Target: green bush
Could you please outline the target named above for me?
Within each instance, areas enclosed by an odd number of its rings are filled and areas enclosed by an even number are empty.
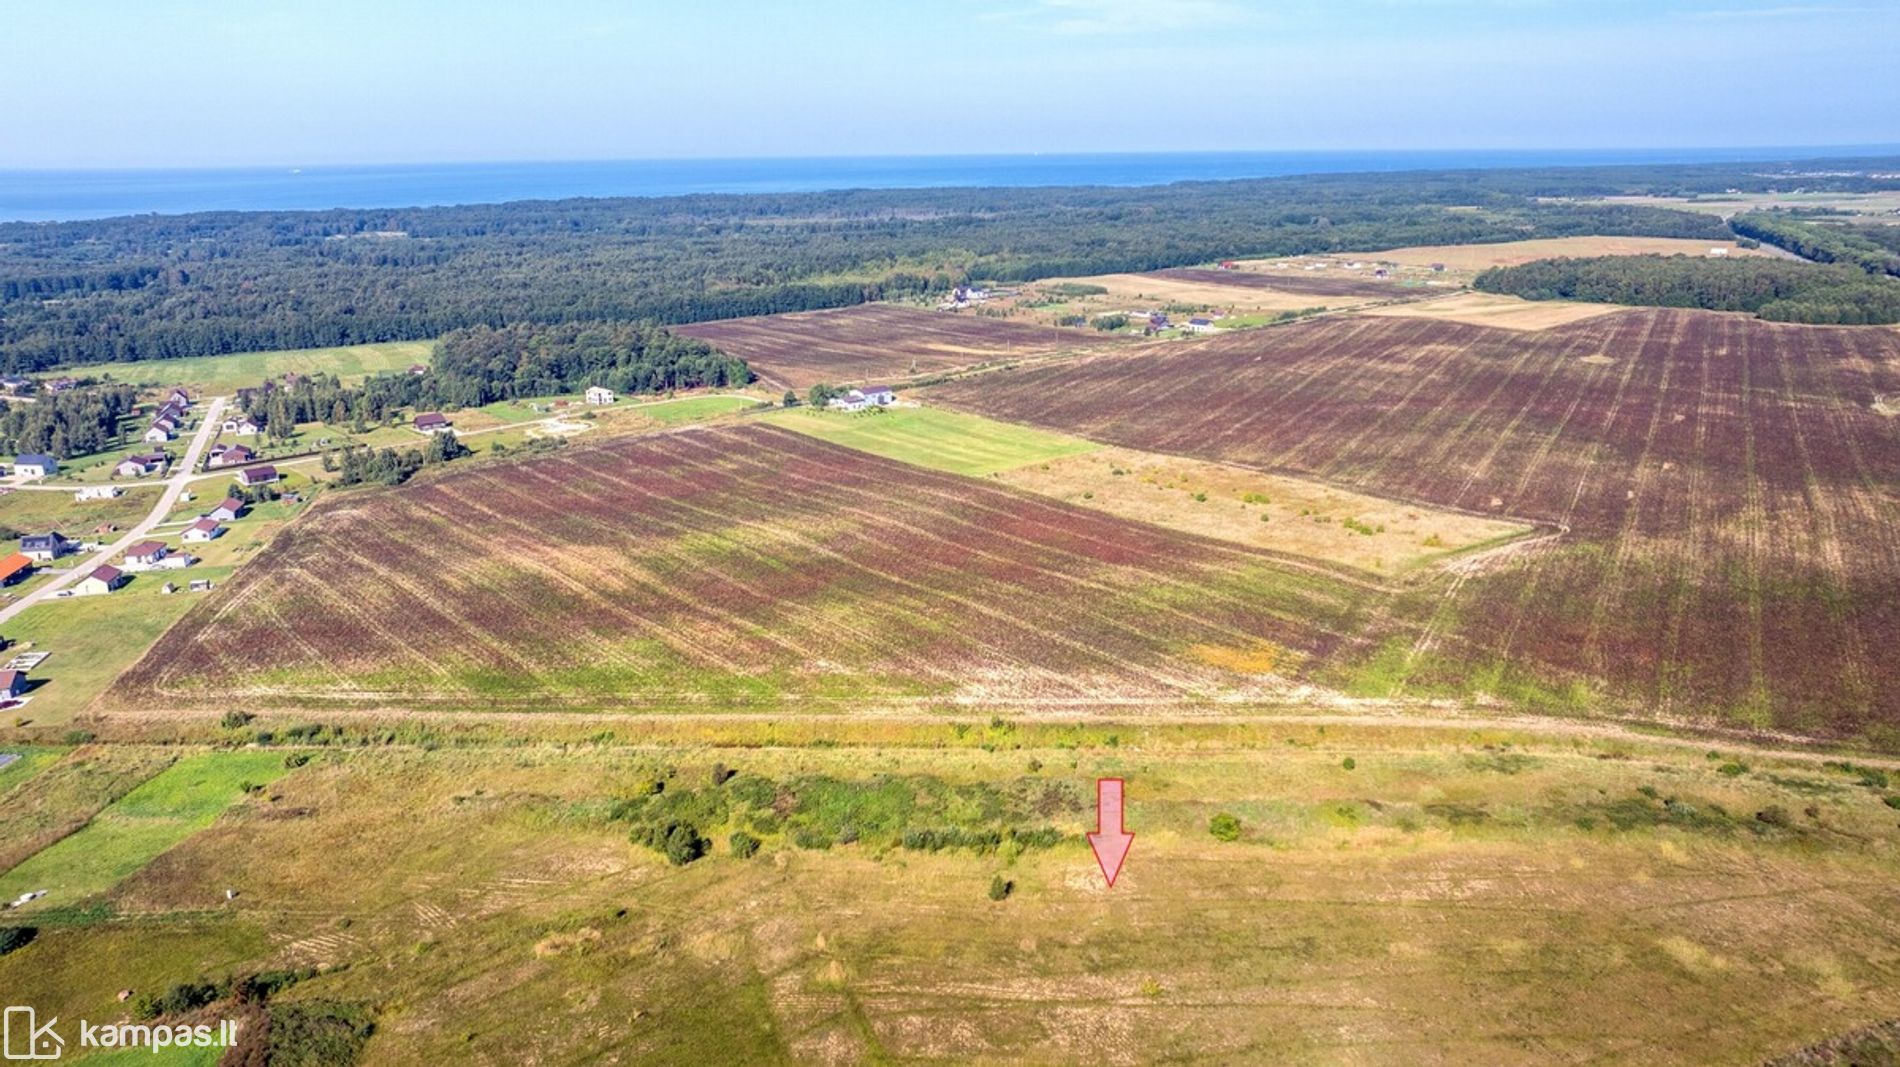
[[[733,855],[737,858],[743,859],[750,858],[758,852],[762,843],[760,838],[750,833],[743,831],[737,831],[729,836],[729,846]]]
[[[1345,770],[1350,771],[1356,769],[1356,762],[1354,758],[1349,756],[1343,759],[1341,766]]]
[[[684,866],[704,856],[711,844],[696,828],[688,823],[674,821],[635,829],[631,840],[661,853],[675,866]]]
[[[1242,832],[1242,824],[1236,816],[1225,812],[1214,815],[1210,820],[1209,832],[1216,839],[1225,842],[1232,842],[1238,840]]]
[[[1013,881],[1007,880],[999,874],[994,876],[988,890],[989,899],[993,901],[1001,901],[1007,898],[1013,891],[1014,885]]]
[[[1719,774],[1731,777],[1736,777],[1747,773],[1749,769],[1746,765],[1736,761],[1729,761],[1717,768]]]
[[[1900,809],[1900,794],[1891,794],[1884,797],[1883,801],[1889,808]]]
[[[253,720],[254,716],[242,711],[233,710],[225,712],[220,721],[220,725],[227,729],[234,729],[241,728],[247,725]]]
[[[0,927],[0,956],[6,955],[23,947],[35,939],[38,932],[37,928],[28,926],[18,926],[16,927]]]

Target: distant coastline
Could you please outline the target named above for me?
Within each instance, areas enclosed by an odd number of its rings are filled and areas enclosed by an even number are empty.
[[[1230,152],[722,159],[111,170],[0,170],[0,222],[80,220],[139,214],[220,211],[402,208],[560,198],[795,192],[856,188],[1090,185],[1125,186],[1322,173],[1443,169],[1796,160],[1894,154],[1900,146],[1667,149]]]

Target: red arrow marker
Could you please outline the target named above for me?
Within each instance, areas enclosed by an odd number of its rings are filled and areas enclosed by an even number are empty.
[[[1096,832],[1087,835],[1108,886],[1112,888],[1133,842],[1134,834],[1125,831],[1123,822],[1124,782],[1119,778],[1098,779],[1098,819]]]

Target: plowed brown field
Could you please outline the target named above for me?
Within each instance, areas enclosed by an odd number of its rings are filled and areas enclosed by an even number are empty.
[[[672,327],[675,332],[704,340],[732,355],[745,359],[762,381],[772,387],[802,390],[818,382],[844,385],[877,383],[1013,357],[1037,355],[1104,342],[1100,332],[1073,330],[979,315],[973,312],[939,312],[887,304],[866,304],[846,308],[735,319]]]
[[[560,457],[463,469],[422,484],[343,497],[309,516],[169,632],[119,683],[107,702],[143,708],[421,706],[504,710],[813,707],[832,711],[877,705],[1094,706],[1276,696],[1353,631],[1366,589],[1283,567],[1271,558],[950,474],[935,473],[763,425],[649,437],[569,450]]]
[[[1888,330],[1780,326],[1731,315],[1662,310],[1627,312],[1533,333],[1406,319],[1334,319],[1069,364],[1001,372],[932,389],[934,400],[1135,448],[1253,464],[1318,476],[1355,489],[1563,525],[1567,535],[1472,567],[1395,604],[1396,619],[1425,627],[1421,635],[1395,628],[1380,655],[1346,679],[1376,691],[1483,691],[1576,711],[1614,703],[1645,714],[1705,717],[1900,744],[1900,464],[1900,421],[1875,413],[1875,397],[1900,391],[1900,335]]]

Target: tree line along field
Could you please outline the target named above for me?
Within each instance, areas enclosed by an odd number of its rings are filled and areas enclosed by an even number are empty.
[[[995,486],[885,460],[770,426],[749,424],[571,447],[556,457],[468,467],[398,490],[327,499],[157,642],[106,697],[106,706],[167,710],[290,707],[645,710],[990,705],[1064,708],[1274,698],[1354,631],[1365,588],[1286,568],[1268,557]]]
[[[1877,398],[1900,392],[1900,335],[1891,331],[1779,326],[1719,313],[1628,311],[1530,334],[1424,320],[1358,317],[1238,334],[1140,355],[1102,355],[1073,364],[1012,370],[931,389],[932,401],[1150,451],[1177,453],[1308,474],[1354,489],[1558,525],[1568,532],[1399,597],[1385,621],[1380,653],[1334,678],[1366,693],[1484,692],[1569,711],[1615,708],[1653,717],[1713,720],[1900,746],[1900,656],[1900,534],[1893,486],[1900,483],[1900,421],[1876,411]]]
[[[675,333],[709,342],[725,353],[745,360],[765,385],[801,391],[817,383],[875,383],[946,371],[1001,359],[1042,355],[1104,341],[1100,334],[964,313],[944,313],[891,304],[875,304],[832,310],[793,313],[698,323],[673,328]]]

